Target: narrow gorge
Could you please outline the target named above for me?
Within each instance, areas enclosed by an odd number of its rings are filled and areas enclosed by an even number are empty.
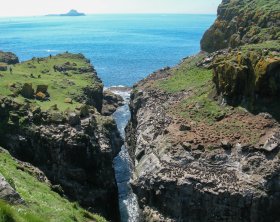
[[[0,221],[7,222],[106,222],[239,222],[280,222],[280,216],[280,59],[280,0],[222,0],[215,22],[204,34],[201,40],[201,50],[198,54],[184,58],[175,67],[166,67],[154,72],[131,87],[111,86],[115,79],[110,76],[104,82],[109,82],[111,87],[105,87],[91,61],[82,54],[62,53],[45,57],[34,57],[22,63],[14,53],[0,51]],[[124,81],[139,80],[141,75],[134,76],[133,65],[150,59],[149,43],[144,50],[148,55],[131,59],[131,64],[121,57],[132,75],[127,78],[119,76]],[[118,30],[100,37],[97,48],[104,44],[108,47],[99,59],[108,54],[115,66],[120,65],[112,57],[115,47],[107,43],[115,35],[121,35]],[[151,28],[148,24],[147,32],[132,40],[135,47],[142,47],[140,39],[145,37],[151,42]],[[125,35],[136,36],[134,26],[129,23],[130,32],[124,29]],[[136,48],[123,48],[126,57]],[[162,29],[153,27],[157,39]],[[113,25],[121,24],[121,15]],[[100,64],[99,69],[103,71],[107,69]],[[157,42],[164,41],[166,33]],[[153,63],[164,59],[157,57]],[[198,17],[203,21],[209,16]],[[79,22],[88,16],[81,16]],[[183,29],[180,23],[176,29]],[[84,42],[92,41],[92,36]],[[154,50],[161,49],[158,44]],[[174,43],[178,38],[171,38]],[[103,37],[106,43],[100,42]]]

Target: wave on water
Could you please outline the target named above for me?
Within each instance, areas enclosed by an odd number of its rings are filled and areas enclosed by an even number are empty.
[[[134,194],[130,184],[130,179],[132,175],[133,170],[133,165],[130,157],[128,151],[125,146],[122,146],[121,150],[117,157],[115,157],[114,162],[114,166],[119,195],[119,206],[121,218],[121,222],[138,222],[140,217],[138,201],[136,195]],[[131,88],[126,87],[122,86],[115,86],[106,89],[108,89],[116,94],[122,96],[125,101],[125,105],[119,108],[113,115],[116,122],[119,130],[122,137],[125,138],[125,128],[130,118],[130,113],[128,104],[130,96]]]

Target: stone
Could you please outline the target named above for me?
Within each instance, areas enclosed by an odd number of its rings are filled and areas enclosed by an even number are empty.
[[[0,199],[3,200],[4,200],[11,204],[20,204],[24,203],[24,201],[12,186],[7,181],[3,176],[4,175],[0,174]]]
[[[78,107],[77,106],[77,110],[79,110],[80,114],[81,117],[85,117],[89,116],[89,107],[86,105],[84,104],[82,105]]]
[[[68,123],[72,126],[80,125],[81,122],[80,117],[80,116],[75,113],[71,112],[73,113],[68,114]]]
[[[36,93],[35,97],[37,100],[44,101],[46,100],[46,94],[42,93],[44,92],[38,91],[40,92]]]
[[[191,127],[190,126],[185,124],[181,124],[179,128],[180,131],[187,131],[191,130]]]
[[[38,85],[36,91],[36,93],[41,92],[45,94],[47,94],[48,86],[49,85]]]
[[[270,152],[274,150],[275,149],[280,147],[280,133],[278,133],[280,132],[276,133],[269,138],[265,143],[262,149],[263,149]]]
[[[103,115],[108,116],[112,115],[117,109],[119,107],[123,105],[124,105],[124,101],[122,97],[121,96],[114,93],[109,90],[105,90],[103,93],[103,98],[102,113]]]
[[[72,104],[73,102],[74,101],[70,98],[65,98],[64,103]]]
[[[34,98],[34,89],[32,88],[32,84],[30,83],[24,83],[24,84],[21,90],[21,95],[26,98],[30,99]]]

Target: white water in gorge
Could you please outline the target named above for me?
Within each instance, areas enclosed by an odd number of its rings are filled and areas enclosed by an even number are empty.
[[[122,222],[139,222],[139,208],[136,195],[133,192],[129,182],[130,180],[133,169],[133,165],[129,155],[128,151],[125,146],[122,146],[121,150],[117,157],[115,157],[114,162],[114,166],[116,179],[118,188],[119,198],[119,207],[121,219]],[[113,115],[118,127],[118,129],[122,137],[125,138],[125,128],[130,118],[130,111],[128,106],[130,95],[130,90],[110,90],[113,92],[123,97],[125,101],[125,105],[118,108],[116,112]]]

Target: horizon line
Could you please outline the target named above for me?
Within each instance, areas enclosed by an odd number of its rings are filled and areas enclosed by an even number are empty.
[[[118,12],[114,13],[85,13],[85,15],[84,16],[101,15],[217,15],[217,13],[204,13],[196,12],[198,13],[190,12],[139,12],[135,13],[131,12],[132,13],[122,12]],[[31,17],[46,17],[49,15],[53,15],[59,17],[68,17],[66,16],[60,16],[60,14],[46,14],[44,15],[20,15],[2,16],[0,14],[0,18],[19,18],[26,17],[24,18]],[[70,17],[76,17],[74,16],[67,16]],[[79,17],[83,17],[83,16],[76,16]]]

